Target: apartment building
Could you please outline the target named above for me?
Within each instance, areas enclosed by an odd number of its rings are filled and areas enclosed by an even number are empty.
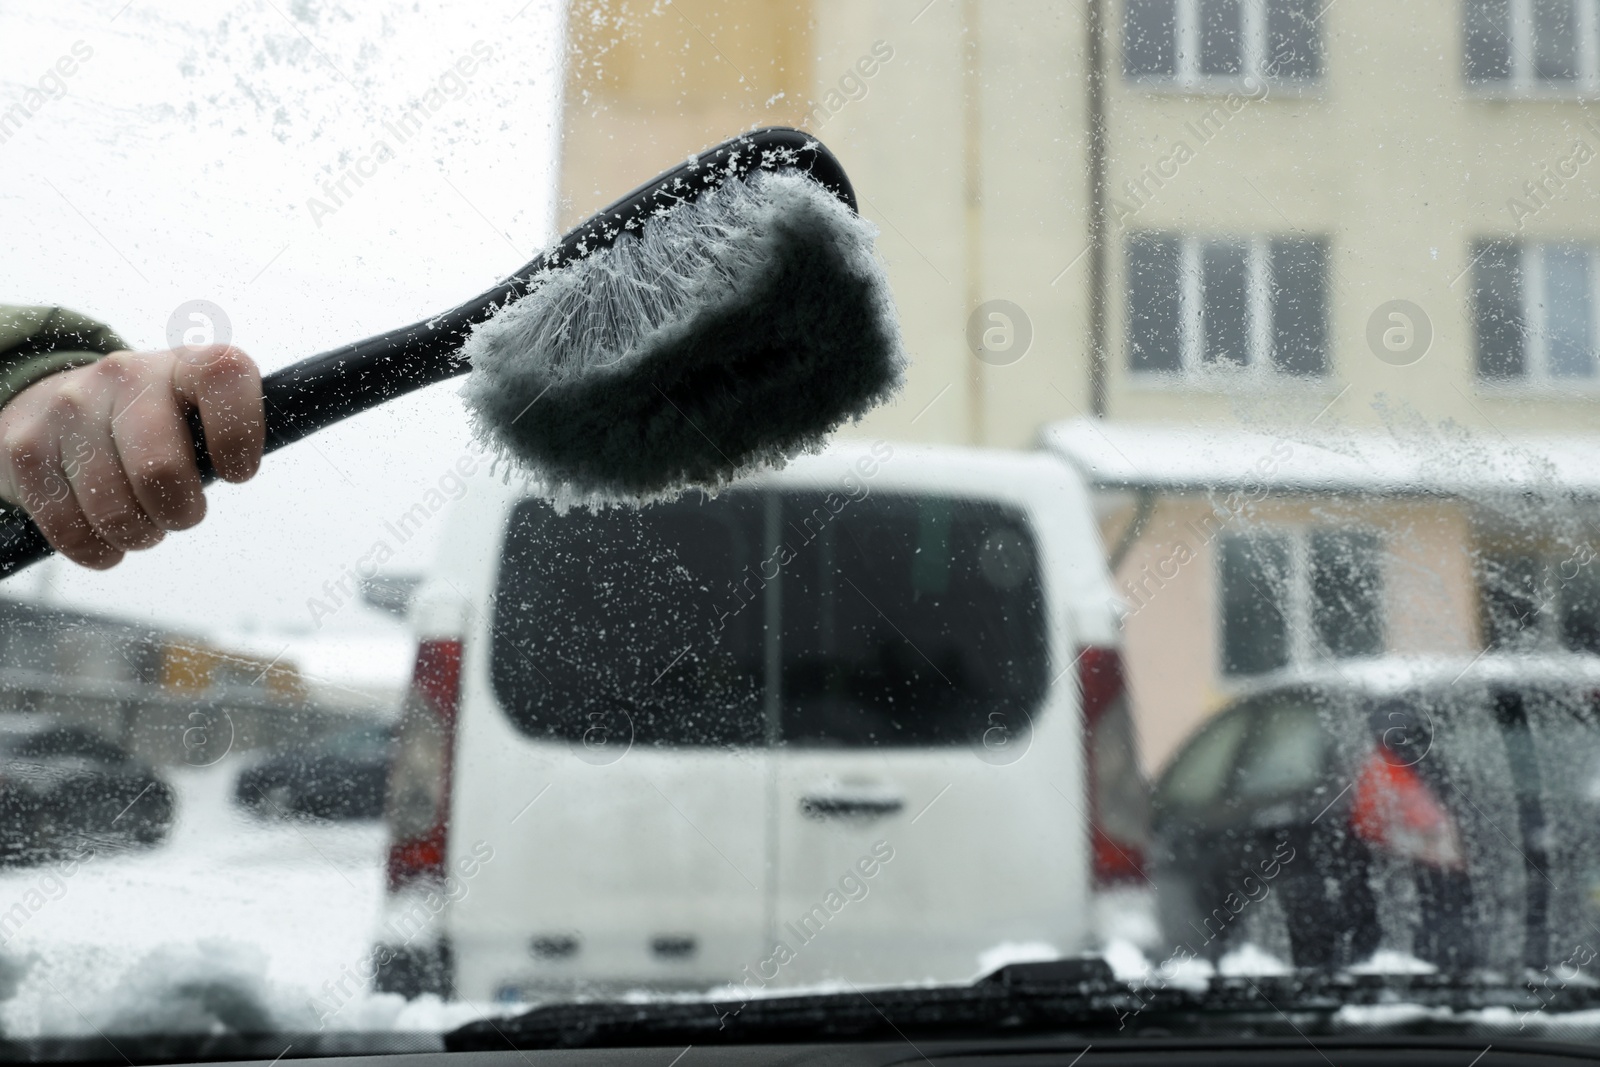
[[[873,416],[865,432],[901,439],[1054,449],[1081,468],[1095,487],[1107,552],[1126,602],[1129,669],[1148,762],[1158,767],[1182,737],[1250,676],[1320,659],[1392,653],[1475,654],[1484,647],[1535,645],[1600,651],[1600,514],[1600,365],[1600,14],[1592,0],[1013,0],[677,0],[663,4],[575,0],[570,11],[562,195],[566,222],[699,147],[757,123],[805,125],[842,158],[881,237],[915,364],[905,398]]]

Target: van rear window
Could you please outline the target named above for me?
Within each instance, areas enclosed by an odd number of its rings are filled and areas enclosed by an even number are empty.
[[[658,745],[752,745],[780,741],[815,746],[922,746],[966,743],[982,735],[998,711],[1011,725],[1034,713],[1047,685],[1047,636],[1034,539],[1022,515],[998,504],[935,496],[876,493],[858,500],[830,492],[733,491],[711,500],[692,498],[644,509],[560,514],[539,501],[522,502],[510,518],[493,607],[491,669],[494,693],[511,721],[533,738],[579,742],[600,738]]]

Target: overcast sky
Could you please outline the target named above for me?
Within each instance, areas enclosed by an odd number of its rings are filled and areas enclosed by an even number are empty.
[[[0,302],[67,305],[105,320],[136,349],[164,348],[173,313],[191,301],[208,301],[224,311],[234,341],[268,369],[446,310],[518,267],[551,238],[559,106],[560,0],[498,0],[466,6],[254,0],[245,3],[43,0],[0,8],[0,113],[17,103],[29,112],[21,130],[0,143],[0,228],[8,245],[0,263]],[[244,487],[213,487],[207,522],[100,576],[57,560],[0,588],[217,635],[252,630],[260,647],[280,647],[311,623],[306,600],[357,558],[473,445],[452,382],[270,456],[261,475]],[[399,628],[365,608],[336,615],[316,635],[398,641]],[[418,568],[437,547],[438,522],[404,547],[393,568]],[[420,103],[424,129],[401,142],[389,126]],[[368,175],[335,199],[324,190],[353,168]],[[319,658],[301,639],[294,643],[302,662]]]

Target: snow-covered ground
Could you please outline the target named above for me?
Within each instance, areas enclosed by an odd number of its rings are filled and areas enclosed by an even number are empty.
[[[178,794],[178,815],[169,841],[150,850],[96,854],[64,877],[47,867],[0,873],[0,918],[2,970],[18,974],[13,994],[0,1003],[0,1031],[12,1036],[212,1030],[221,1025],[301,1031],[318,1029],[319,1016],[310,1003],[369,951],[383,895],[383,829],[377,823],[333,824],[259,821],[233,806],[230,799],[240,761],[226,760],[214,767],[173,771],[169,776]],[[325,1023],[328,1028],[438,1030],[478,1017],[477,1009],[427,998],[408,1004],[396,995],[368,994],[346,1003]]]
[[[0,872],[0,1030],[15,1037],[217,1030],[445,1030],[513,1005],[471,1005],[366,992],[351,999],[331,991],[370,951],[383,900],[384,831],[380,824],[263,821],[232,805],[231,796],[243,760],[231,757],[212,767],[168,771],[179,801],[170,839],[155,848],[94,854],[65,874],[51,866]],[[1148,894],[1130,893],[1101,900],[1097,917],[1118,944],[1149,946],[1155,932]],[[994,964],[1054,955],[1048,946],[997,946]]]
[[[521,1006],[445,1003],[431,996],[408,1002],[396,995],[362,992],[351,998],[333,990],[370,950],[383,899],[384,829],[378,824],[261,821],[233,806],[230,797],[243,760],[233,757],[214,766],[169,772],[179,802],[171,838],[155,849],[100,853],[67,874],[50,867],[0,872],[0,1033],[13,1037],[241,1030],[306,1032],[321,1029],[443,1031],[484,1016],[519,1010]],[[1130,890],[1104,895],[1096,902],[1096,923],[1103,936],[1102,951],[1117,976],[1135,984],[1201,989],[1213,975],[1281,975],[1288,964],[1254,943],[1237,947],[1215,965],[1162,952],[1151,892]],[[1005,944],[986,954],[982,969],[1056,955],[1049,944]],[[1418,974],[1432,969],[1396,952],[1381,952],[1357,971]],[[1351,1009],[1349,1023],[1363,1023],[1375,1009]],[[1562,1023],[1592,1023],[1596,1013],[1580,1013]]]

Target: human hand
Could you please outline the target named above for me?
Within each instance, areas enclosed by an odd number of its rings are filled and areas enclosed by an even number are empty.
[[[212,466],[221,478],[235,483],[250,479],[259,467],[264,441],[264,411],[259,370],[247,355],[228,346],[204,346],[152,353],[115,352],[87,366],[52,374],[25,388],[0,410],[0,498],[24,508],[57,552],[95,570],[113,567],[127,552],[153,546],[169,532],[199,523],[207,510],[186,412],[198,409]]]

